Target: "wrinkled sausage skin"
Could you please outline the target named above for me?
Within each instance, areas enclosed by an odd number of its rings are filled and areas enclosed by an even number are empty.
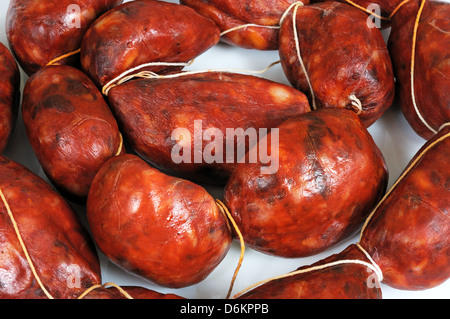
[[[20,73],[17,64],[8,48],[1,43],[0,44],[0,74],[2,81],[0,81],[0,154],[2,154],[6,147],[15,124],[17,117],[18,106],[20,102]]]
[[[81,299],[129,299],[130,297],[133,299],[148,299],[146,300],[155,299],[186,299],[174,294],[165,294],[159,293],[155,291],[141,287],[135,286],[121,286],[120,288],[124,290],[128,296],[121,292],[116,287],[100,288],[94,290]]]
[[[239,297],[238,299],[382,299],[382,293],[375,273],[368,267],[364,265],[355,263],[346,263],[310,271],[284,278],[271,281],[252,290]],[[339,254],[333,255],[309,266],[304,266],[297,269],[300,270],[306,270],[310,268],[319,266],[338,261],[349,260],[359,260],[370,264],[370,262],[355,245],[351,245]]]
[[[284,13],[292,3],[296,2],[296,0],[275,0],[253,1],[231,0],[181,0],[180,2],[193,8],[201,14],[213,20],[219,27],[222,32],[250,23],[262,26],[278,26],[281,18]],[[267,50],[274,50],[278,49],[278,41],[279,29],[250,26],[222,35],[222,40],[226,43],[248,49]],[[305,0],[303,4],[308,4],[309,0]]]
[[[399,103],[405,117],[416,133],[425,139],[429,139],[436,134],[420,119],[421,115],[425,121],[435,132],[445,123],[450,122],[450,57],[448,53],[450,49],[450,4],[437,1],[426,1],[420,19],[417,34],[414,73],[414,95],[417,108],[417,112],[413,102],[411,88],[411,64],[414,26],[421,2],[417,0],[411,0],[400,8],[393,18],[392,23],[392,30],[388,44],[396,74],[397,82]]]
[[[103,97],[91,80],[84,73],[70,66],[50,66],[44,68],[32,75],[25,86],[22,107],[22,116],[30,143],[41,165],[49,178],[62,190],[75,198],[83,199],[87,196],[90,186],[97,172],[106,160],[117,154],[121,149],[121,136],[115,119]]]
[[[388,174],[384,158],[369,134],[353,111],[337,108],[329,108],[309,112],[286,121],[279,126],[279,148],[274,148],[268,143],[268,154],[279,157],[279,170],[273,174],[261,174],[261,163],[251,163],[239,164],[233,172],[225,188],[224,202],[237,223],[247,245],[265,253],[287,257],[302,257],[316,254],[332,246],[356,232],[377,202],[385,192]],[[271,138],[272,133],[266,137]]]
[[[96,21],[87,32],[82,43],[81,54],[81,60],[83,69],[93,80],[97,85],[102,86],[129,69],[151,62],[188,62],[216,44],[220,38],[219,28],[209,19],[202,16],[187,6],[159,1],[149,0],[127,2],[111,10]],[[149,70],[157,73],[168,66],[152,66],[141,70]]]
[[[98,258],[92,242],[85,229],[81,226],[75,213],[63,199],[43,180],[21,165],[4,157],[0,157],[0,187],[5,197],[34,266],[44,286],[54,298],[63,299],[75,298],[92,286],[100,283],[100,268]],[[3,201],[0,201],[0,298],[15,299],[40,299],[47,298],[34,277],[25,256]],[[73,280],[79,279],[80,287],[68,285]]]
[[[185,287],[199,282],[208,276],[222,260],[230,248],[232,237],[225,218],[219,210],[213,198],[201,187],[193,183],[166,175],[151,167],[136,155],[126,154],[111,159],[102,167],[94,180],[87,200],[87,216],[94,239],[104,254],[117,264],[130,271],[163,286],[174,287]]]
[[[89,26],[103,13],[122,2],[121,0],[10,0],[6,21],[6,32],[10,46],[20,65],[27,74],[31,75],[54,59],[79,49],[84,35]],[[79,55],[75,56],[58,61],[58,64],[78,65]]]
[[[383,282],[398,289],[417,290],[432,288],[447,280],[450,276],[450,171],[448,163],[450,156],[450,127],[446,127],[437,135],[425,144],[408,166],[407,173],[380,204],[371,216],[361,235],[360,245],[367,251],[382,270],[384,278]],[[420,160],[415,163],[416,158]],[[418,156],[423,153],[422,157]]]
[[[135,151],[156,166],[185,178],[205,182],[224,184],[238,161],[238,149],[244,148],[233,136],[227,133],[227,129],[241,129],[245,131],[254,129],[259,134],[258,128],[272,129],[288,118],[310,111],[309,104],[304,94],[290,87],[261,78],[242,74],[212,72],[184,76],[172,79],[142,79],[131,81],[111,89],[109,96],[109,102],[131,145]],[[205,157],[200,161],[195,161],[195,125],[196,121],[201,121],[203,135],[207,129],[217,128],[223,136],[223,152],[216,148],[215,153],[217,160],[210,164]],[[178,141],[172,138],[173,131],[180,128],[186,128],[190,133],[191,141],[186,142],[184,152],[190,151],[189,161],[175,163],[172,157],[172,152]],[[234,149],[234,160],[226,162],[227,143]],[[203,154],[209,142],[204,141],[201,150]],[[233,138],[230,143],[226,142],[229,136]]]
[[[374,123],[392,104],[395,93],[392,65],[386,45],[380,31],[376,28],[368,28],[367,23],[367,15],[360,10],[345,4],[334,2],[328,2],[298,7],[296,23],[299,41],[300,52],[315,96],[316,108],[337,107],[357,110],[352,103],[352,94],[361,102],[362,111],[359,115],[366,127]],[[280,57],[284,72],[291,83],[294,87],[308,94],[312,107],[313,103],[311,91],[297,55],[293,26],[293,9],[280,28]]]

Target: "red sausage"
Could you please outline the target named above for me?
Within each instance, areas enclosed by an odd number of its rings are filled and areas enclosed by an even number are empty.
[[[55,59],[79,49],[84,35],[89,26],[103,13],[122,2],[121,0],[10,0],[6,21],[6,32],[10,46],[20,65],[29,76]],[[56,62],[58,64],[65,64],[76,65],[79,54]]]
[[[395,185],[371,214],[362,232],[360,243],[382,270],[385,283],[399,289],[415,290],[426,289],[439,285],[450,277],[450,169],[448,163],[450,156],[450,127],[446,127],[419,150]]]
[[[20,73],[16,62],[7,47],[0,43],[0,75],[2,80],[0,83],[0,154],[2,154],[6,147],[15,124],[17,117],[18,106],[20,101]]]
[[[151,167],[135,155],[128,154],[118,156],[106,162],[94,179],[87,201],[87,216],[94,239],[105,255],[122,267],[160,285],[171,287],[184,287],[198,283],[208,276],[222,260],[229,250],[232,239],[226,218],[220,212],[213,198],[201,187],[190,182],[166,175]]]
[[[87,32],[82,43],[81,60],[84,71],[91,77],[96,84],[102,87],[114,78],[131,69],[150,62],[188,62],[213,46],[219,41],[220,36],[218,27],[210,20],[205,18],[189,7],[177,4],[151,0],[127,2],[111,10],[95,22]],[[166,66],[153,66],[140,69],[158,72],[168,67]]]
[[[92,286],[100,283],[100,267],[97,255],[91,240],[87,233],[80,223],[76,215],[62,197],[40,178],[21,165],[4,157],[0,157],[0,188],[6,200],[0,200],[0,298],[38,299],[49,298],[41,288],[32,272],[31,267],[20,244],[18,235],[13,226],[12,219],[6,210],[8,205],[40,281],[51,296],[58,299],[75,298]]]
[[[174,294],[163,294],[146,288],[135,286],[125,286],[123,287],[107,287],[109,288],[100,287],[88,293],[79,299],[145,299],[149,300],[156,299],[186,299]]]
[[[120,133],[115,119],[103,97],[87,75],[70,66],[49,66],[42,69],[30,77],[25,87],[22,108],[22,116],[30,143],[39,161],[47,175],[63,192],[75,198],[85,198],[96,173],[105,161],[123,151]]]
[[[204,182],[224,184],[238,162],[240,149],[244,149],[242,156],[249,147],[233,137],[240,136],[238,129],[242,129],[242,137],[254,130],[256,136],[261,128],[272,129],[288,118],[310,111],[309,104],[304,94],[290,87],[261,78],[242,74],[211,72],[164,79],[138,79],[112,88],[109,95],[110,104],[129,141],[136,152],[161,169],[167,170],[184,178]],[[204,156],[196,161],[196,136],[206,134],[207,129],[217,129],[222,137],[221,148],[215,146],[213,162]],[[189,156],[181,162],[171,155],[178,143],[183,145],[183,151],[177,151],[178,154],[190,152]],[[192,140],[184,142],[176,140],[180,137],[173,132],[178,129],[187,129]],[[205,149],[213,142],[203,141],[200,149],[201,155],[208,154]],[[234,155],[231,161],[227,159],[228,149],[231,145]],[[234,134],[226,133],[231,129]],[[216,136],[210,140],[220,138]]]
[[[411,0],[400,8],[393,18],[392,25],[392,30],[389,40],[389,48],[392,58],[397,80],[399,104],[407,120],[416,133],[425,139],[429,139],[434,136],[442,125],[450,121],[450,57],[448,53],[450,49],[450,5],[444,2]],[[417,39],[415,43],[415,63],[412,70],[411,67],[414,29],[416,20],[419,15],[419,21],[417,28]],[[414,91],[412,91],[411,81],[411,72],[413,75]]]
[[[239,164],[233,172],[226,186],[224,201],[234,218],[248,246],[269,254],[288,257],[301,257],[316,254],[334,245],[354,233],[362,224],[370,211],[385,192],[388,174],[384,158],[372,138],[353,111],[337,108],[329,108],[309,112],[286,121],[279,126],[279,144],[276,148],[268,141],[268,154],[279,158],[279,170],[272,174],[263,174],[260,163],[251,163]],[[272,131],[266,139],[274,139]]]
[[[308,94],[313,108],[334,107],[353,109],[358,113],[366,127],[372,124],[391,106],[395,93],[393,72],[390,57],[381,33],[377,28],[369,28],[367,24],[367,15],[362,11],[351,6],[335,2],[327,2],[297,7],[296,18],[296,28],[299,42],[300,60],[298,55],[293,24],[293,14],[296,8],[292,9],[282,24],[280,35],[280,46],[279,50],[284,72],[293,86]],[[301,64],[301,59],[305,65],[306,75]]]
[[[238,299],[381,299],[382,293],[377,276],[370,265],[372,264],[355,245],[351,245],[341,253],[331,256],[309,266],[304,266],[299,268],[291,275],[278,279],[269,281],[239,296]],[[362,260],[365,264],[358,263]]]
[[[269,50],[274,50],[278,49],[278,40],[280,19],[284,13],[296,0],[265,0],[261,1],[223,0],[181,0],[180,2],[193,8],[203,15],[213,20],[219,27],[223,35],[222,40],[227,43],[248,49]],[[255,24],[259,26],[249,26],[237,29],[231,32],[224,32],[248,24]],[[302,3],[308,4],[310,0],[306,0]]]

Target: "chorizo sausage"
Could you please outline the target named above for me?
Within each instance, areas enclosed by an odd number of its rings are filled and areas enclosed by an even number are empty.
[[[229,0],[181,0],[180,2],[193,8],[203,15],[213,20],[218,26],[223,34],[222,39],[226,43],[248,49],[267,50],[278,50],[278,45],[279,25],[281,17],[291,4],[295,3],[297,0],[275,0],[253,1]],[[241,29],[240,27],[249,24],[253,24]],[[303,4],[308,4],[310,0],[305,0]]]
[[[238,299],[382,299],[382,293],[377,276],[372,267],[371,263],[355,245],[351,245],[341,253],[326,258],[309,266],[304,266],[291,273],[276,279],[270,280],[255,288],[238,296]]]
[[[20,100],[20,73],[16,61],[6,46],[0,43],[0,73],[2,80],[0,83],[0,155],[4,152],[15,124],[17,117],[18,107]]]
[[[360,245],[364,248],[382,270],[384,278],[383,282],[398,289],[416,290],[427,289],[439,285],[450,277],[450,171],[448,163],[450,156],[450,127],[445,127],[419,150],[400,177],[369,217],[361,233]]]
[[[103,97],[89,77],[82,72],[70,66],[49,66],[43,68],[31,76],[25,85],[22,107],[22,115],[29,141],[43,169],[49,178],[64,194],[77,199],[85,199],[96,173],[107,159],[123,151],[121,135],[114,117]]]
[[[163,286],[179,288],[195,284],[207,277],[222,260],[229,250],[232,239],[226,217],[222,215],[213,198],[201,187],[187,181],[166,175],[151,167],[136,155],[124,154],[108,160],[100,170],[94,180],[87,201],[87,216],[94,239],[103,253],[117,264],[130,271]]]
[[[425,139],[429,139],[434,136],[442,125],[450,121],[450,54],[450,25],[448,17],[450,16],[450,5],[444,2],[411,0],[400,8],[392,20],[392,29],[388,44],[397,78],[399,104],[406,119],[417,134]],[[415,31],[417,36],[413,42]]]
[[[129,142],[136,152],[159,168],[175,173],[184,178],[211,183],[224,184],[240,158],[239,151],[243,156],[248,148],[245,134],[259,134],[259,129],[276,127],[288,118],[310,111],[306,95],[290,87],[254,76],[232,73],[208,72],[197,74],[188,74],[182,77],[158,79],[140,79],[131,81],[110,89],[109,102]],[[217,140],[219,144],[204,142],[196,143],[199,134],[203,137],[209,129],[217,129],[219,134],[215,134],[214,139],[222,138],[224,142]],[[217,145],[210,153],[214,155],[212,160],[204,156],[196,161],[197,153],[206,154],[206,148],[211,144]],[[173,157],[174,150],[181,143],[184,148],[176,152],[185,155],[179,160]],[[180,140],[175,131],[185,129],[186,140]],[[197,145],[201,146],[198,153]]]
[[[48,0],[44,1],[38,0],[10,0],[6,21],[6,33],[11,48],[20,65],[29,76],[50,62],[72,52],[79,50],[84,35],[89,26],[103,13],[122,2],[122,0]],[[75,65],[79,64],[79,55],[72,55],[54,63]]]
[[[278,171],[272,174],[264,174],[261,169],[262,163],[251,163],[239,164],[233,172],[225,188],[224,202],[235,220],[248,246],[268,254],[287,257],[303,257],[319,253],[341,241],[356,232],[386,190],[388,176],[387,169],[383,156],[370,135],[353,111],[339,108],[326,108],[309,112],[283,122],[279,127],[277,140],[279,145],[275,147],[268,141],[274,138],[273,133],[268,134],[261,144],[267,144],[268,152],[274,158],[278,157]]]
[[[154,62],[168,63],[177,62],[188,62],[219,42],[220,35],[218,27],[210,20],[202,16],[189,7],[178,4],[152,0],[143,0],[127,2],[109,11],[96,21],[87,32],[83,40],[81,50],[81,62],[84,70],[98,86],[102,87],[115,78],[123,73],[147,63]],[[147,70],[158,72],[168,68],[167,66],[152,66],[143,68],[139,71]]]
[[[75,298],[92,286],[100,283],[100,267],[98,257],[90,237],[79,221],[75,213],[59,194],[54,191],[46,182],[20,164],[0,156],[0,189],[3,197],[0,201],[0,298],[40,299],[52,297],[59,299],[66,299]],[[22,239],[31,261],[27,260],[24,249],[19,240],[19,234]],[[38,276],[33,275],[32,264]],[[18,227],[15,231],[13,220]],[[39,278],[43,288],[38,283],[37,278]]]
[[[393,103],[395,92],[394,80],[392,66],[387,48],[380,31],[376,28],[369,28],[366,23],[367,15],[358,9],[345,4],[334,2],[327,2],[310,5],[294,7],[281,25],[279,51],[283,69],[288,79],[294,87],[308,94],[312,108],[331,107],[354,109],[359,115],[366,127],[374,123]]]

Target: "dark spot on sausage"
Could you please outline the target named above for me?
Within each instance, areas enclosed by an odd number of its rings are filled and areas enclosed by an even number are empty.
[[[447,178],[445,182],[444,188],[447,190],[450,190],[450,178]]]
[[[58,240],[55,240],[54,245],[56,247],[62,248],[66,251],[69,251],[68,247],[62,242]]]
[[[245,11],[248,13],[252,12],[251,11],[251,6],[249,2],[250,1],[246,1],[244,5]]]
[[[358,138],[356,138],[355,141],[355,145],[356,145],[358,149],[362,151],[363,149],[363,145],[360,139]]]
[[[75,109],[70,101],[65,98],[61,95],[57,94],[47,97],[40,105],[40,107],[46,109],[55,109],[60,112],[63,113],[70,113],[75,111]]]
[[[283,200],[287,195],[286,191],[283,189],[281,189],[276,192],[277,193],[271,194],[267,197],[267,202],[271,205],[278,201]]]
[[[263,238],[259,237],[258,237],[254,239],[254,242],[253,240],[255,246],[260,247],[266,247],[268,245],[268,241]]]
[[[361,74],[357,72],[353,72],[351,76],[351,79],[355,80],[355,81],[359,79],[361,75],[359,75]]]

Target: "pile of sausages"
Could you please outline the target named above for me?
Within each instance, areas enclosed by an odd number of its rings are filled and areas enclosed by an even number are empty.
[[[450,23],[450,4],[434,0],[379,0],[381,26],[370,25],[372,11],[364,9],[374,0],[332,1],[252,0],[180,0],[181,4],[152,0],[136,0],[123,3],[119,0],[10,0],[6,23],[7,36],[11,53],[3,44],[0,48],[0,152],[4,151],[20,113],[31,146],[51,185],[14,160],[0,156],[0,298],[131,298],[170,299],[183,297],[163,294],[141,287],[110,287],[102,282],[97,248],[115,264],[163,287],[178,288],[194,285],[205,279],[225,258],[234,240],[241,238],[241,244],[267,254],[282,257],[304,257],[319,254],[360,232],[360,240],[340,253],[282,276],[256,284],[234,298],[382,298],[379,281],[398,289],[417,290],[438,286],[450,277]],[[291,85],[277,83],[257,76],[227,71],[188,72],[183,68],[221,41],[244,48],[279,51],[281,67]],[[380,118],[396,99],[406,119],[425,143],[389,190],[387,162],[367,129]],[[190,137],[199,135],[212,141],[211,129],[225,137],[229,128],[255,132],[256,144],[235,138],[198,146]],[[264,146],[277,166],[267,173],[268,162],[250,160]],[[88,227],[83,227],[69,202],[86,206]],[[203,184],[222,185],[224,198],[213,198]],[[28,76],[20,106],[20,80],[19,65]],[[392,27],[387,46],[379,28]],[[181,145],[183,162],[174,161],[174,148]],[[198,161],[198,156],[206,153],[215,159]],[[183,127],[181,136],[173,133]]]

